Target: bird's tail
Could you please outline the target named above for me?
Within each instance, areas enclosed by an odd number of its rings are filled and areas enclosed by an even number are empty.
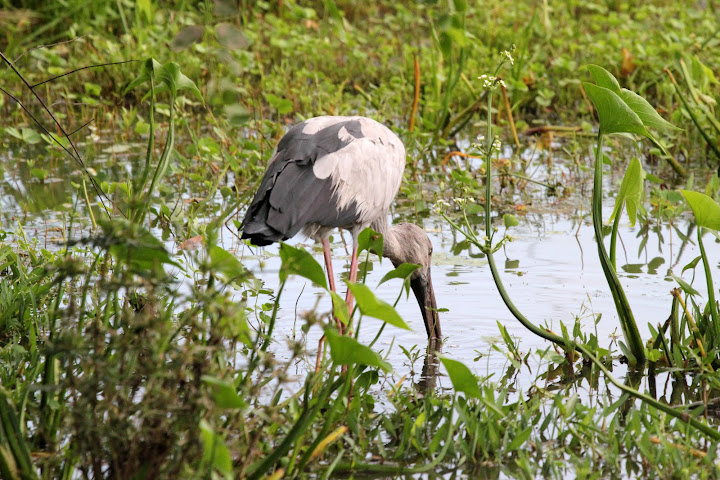
[[[250,208],[247,213],[240,228],[242,231],[241,239],[249,239],[252,244],[258,246],[266,246],[283,239],[283,234],[268,225],[267,221],[269,213],[269,202],[261,202],[260,204]]]

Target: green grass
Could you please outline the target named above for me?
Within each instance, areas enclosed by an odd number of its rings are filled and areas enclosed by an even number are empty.
[[[15,72],[0,68],[0,86],[28,106],[26,113],[6,95],[1,96],[3,147],[21,148],[31,194],[13,190],[19,209],[30,220],[53,212],[65,216],[57,248],[48,248],[22,230],[23,221],[4,218],[0,237],[0,470],[3,478],[250,478],[311,478],[371,474],[390,477],[435,472],[452,475],[566,478],[712,478],[718,476],[716,443],[663,410],[616,392],[597,368],[553,351],[533,352],[542,366],[526,391],[516,391],[511,371],[523,367],[518,347],[501,328],[512,366],[503,379],[477,378],[458,367],[443,386],[419,392],[407,382],[397,386],[380,355],[349,338],[328,335],[330,350],[318,374],[308,365],[294,381],[289,381],[307,346],[291,344],[292,358],[279,362],[268,350],[284,280],[291,274],[317,280],[318,269],[305,254],[287,248],[278,290],[262,285],[216,241],[219,230],[237,219],[287,123],[318,114],[364,114],[389,123],[409,145],[407,180],[398,199],[400,213],[427,217],[435,200],[452,203],[447,219],[493,228],[481,204],[506,214],[518,201],[546,194],[573,197],[574,183],[557,180],[567,173],[580,185],[592,176],[583,153],[595,119],[580,83],[589,79],[584,64],[602,65],[684,130],[662,136],[669,149],[694,174],[681,182],[696,191],[695,178],[707,177],[705,193],[717,199],[717,160],[704,147],[716,143],[711,99],[718,98],[716,16],[711,6],[658,2],[505,2],[376,2],[359,8],[351,1],[281,2],[171,2],[161,7],[141,0],[94,2],[0,2],[4,52],[31,85],[88,65],[137,60],[133,63],[85,69],[34,88],[65,129],[82,149],[82,161],[107,196],[102,206],[87,175],[28,116],[35,115],[55,135],[59,132]],[[502,72],[518,129],[547,123],[582,127],[562,142],[577,163],[557,168],[547,158],[545,186],[526,182],[530,166],[515,149],[509,159],[499,159],[497,183],[483,180],[487,169],[464,169],[440,162],[456,142],[495,129],[508,144],[511,138],[502,99],[489,108],[478,75],[493,72],[499,53],[516,44],[515,61]],[[676,304],[668,327],[646,350],[684,367],[689,379],[672,373],[673,392],[652,393],[660,403],[699,402],[681,410],[714,425],[707,401],[717,392],[716,313],[686,286],[687,313]],[[645,232],[661,221],[671,223],[688,210],[683,196],[657,180],[637,218]],[[619,352],[604,350],[596,337],[563,331],[563,346],[579,341],[613,369]],[[409,132],[416,55],[421,75],[416,126]],[[163,242],[179,244],[202,237],[201,249],[170,257]],[[680,99],[664,67],[684,80],[691,103]],[[331,319],[309,315],[303,328],[331,328]],[[711,355],[702,357],[689,318],[694,318]],[[624,167],[624,146],[613,142],[608,156]],[[652,173],[670,183],[676,175],[661,163]],[[168,94],[161,79],[171,79],[186,89]],[[52,198],[54,178],[62,180],[64,193]],[[660,152],[642,145],[648,164]],[[438,185],[437,199],[423,190],[424,184]],[[628,372],[626,385],[637,390],[636,376]],[[688,268],[711,268],[703,257]],[[146,97],[153,74],[156,97]],[[406,349],[409,360],[418,360],[422,353]],[[3,160],[0,169],[16,168]]]

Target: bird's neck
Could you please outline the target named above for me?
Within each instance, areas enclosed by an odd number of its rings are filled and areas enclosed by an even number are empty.
[[[370,228],[383,235],[383,257],[390,259],[392,263],[396,266],[402,263],[400,253],[398,236],[395,228],[388,223],[387,219],[387,215],[383,215],[370,225]]]

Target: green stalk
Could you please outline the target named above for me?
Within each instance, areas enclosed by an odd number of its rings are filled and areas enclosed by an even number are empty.
[[[706,280],[706,282],[708,293],[708,304],[710,309],[710,313],[713,321],[713,327],[715,331],[715,338],[720,338],[720,320],[718,317],[718,307],[716,301],[714,287],[711,270],[702,239],[703,228],[699,227],[697,231],[698,233],[698,243],[700,248]]]
[[[316,399],[315,404],[311,407],[306,406],[299,418],[285,438],[265,459],[256,464],[251,465],[247,477],[250,480],[256,480],[260,478],[272,467],[287,453],[298,438],[305,433],[320,412],[326,408],[326,403],[329,396],[332,392],[336,390],[344,383],[344,379],[339,379],[322,390],[320,394]]]
[[[441,450],[433,460],[421,466],[409,467],[402,465],[372,464],[356,462],[337,465],[336,471],[341,472],[350,472],[357,471],[390,474],[413,474],[422,473],[434,470],[444,458],[450,446],[455,444],[452,441],[452,435],[455,430],[452,423],[452,414],[455,409],[456,396],[456,394],[453,398],[451,406],[448,410],[448,416],[446,421],[449,423],[448,430],[448,434]]]
[[[602,181],[603,171],[602,152],[603,134],[601,131],[598,135],[598,140],[596,152],[594,182],[592,202],[592,211],[593,223],[600,262],[614,300],[624,335],[634,359],[629,359],[631,365],[643,365],[646,361],[643,342],[638,330],[632,311],[613,265],[609,258],[603,242],[602,227]]]
[[[474,234],[469,234],[451,222],[454,228],[463,234],[486,254],[493,278],[499,293],[507,307],[519,322],[532,332],[541,337],[553,342],[562,347],[575,349],[592,362],[605,376],[611,383],[625,393],[699,430],[716,441],[720,441],[720,431],[698,420],[690,414],[678,410],[630,387],[617,380],[587,346],[571,340],[566,341],[561,337],[539,328],[527,320],[511,301],[504,287],[494,260],[490,237],[492,233],[490,218],[491,170],[492,166],[490,159],[491,150],[488,148],[486,175],[486,190],[485,217],[486,235],[488,239],[484,245],[478,242]],[[596,156],[596,171],[600,169],[600,176],[595,176],[595,187],[593,202],[593,213],[601,207],[600,202],[595,202],[597,196],[602,194],[598,184],[602,186],[602,164],[599,156]],[[601,258],[608,260],[604,266],[608,264],[609,260],[602,244],[602,236],[598,235],[598,242]],[[601,216],[594,216],[594,225],[596,229],[596,236],[601,225]],[[490,118],[488,114],[488,137],[491,138],[492,130]],[[492,111],[491,95],[488,95],[488,112]],[[602,134],[598,142],[598,154],[602,146]]]
[[[616,272],[617,267],[616,264],[616,249],[617,237],[619,225],[619,221],[623,211],[623,205],[621,205],[614,220],[612,230],[611,236],[610,251],[610,260],[613,268]]]

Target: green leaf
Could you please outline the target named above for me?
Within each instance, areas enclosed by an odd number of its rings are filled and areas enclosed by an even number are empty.
[[[377,255],[382,258],[383,250],[383,235],[368,227],[361,232],[358,237],[358,254],[363,251],[367,250]]]
[[[360,343],[352,337],[340,335],[335,329],[327,328],[325,334],[330,348],[331,358],[336,364],[343,365],[349,365],[358,364],[381,368],[387,372],[393,371],[391,365],[387,362],[383,360],[379,354],[368,347]]]
[[[123,93],[124,95],[133,90],[138,86],[146,82],[155,77],[155,70],[161,67],[161,64],[153,58],[150,58],[141,63],[140,74],[128,85]]]
[[[290,113],[293,108],[293,104],[290,100],[283,98],[277,96],[269,93],[265,94],[266,99],[270,105],[277,110],[280,115],[284,115]]]
[[[154,59],[150,58],[143,62],[139,76],[129,84],[124,93],[126,93],[134,89],[138,86],[153,79],[157,79],[156,95],[165,91],[170,91],[173,100],[177,97],[177,92],[183,90],[188,90],[192,93],[202,102],[203,98],[195,83],[182,73],[177,63],[171,62],[165,64],[161,64]]]
[[[720,206],[710,197],[702,193],[685,190],[681,190],[693,212],[698,226],[720,231]]]
[[[677,282],[685,293],[689,295],[697,296],[701,296],[699,292],[697,291],[689,284],[680,277],[675,275],[671,273],[672,278]]]
[[[508,446],[506,450],[507,452],[511,452],[516,450],[524,444],[529,438],[532,431],[532,426],[525,429],[516,435],[514,437]]]
[[[418,269],[422,266],[415,264],[403,263],[397,267],[386,274],[384,276],[381,280],[378,285],[380,285],[392,279],[399,278],[405,279],[409,278],[412,273]]]
[[[391,305],[377,298],[371,290],[367,286],[363,284],[347,282],[348,286],[355,298],[358,306],[362,314],[368,316],[378,319],[397,327],[409,330],[412,330]]]
[[[596,84],[600,87],[606,88],[619,95],[621,94],[621,88],[616,78],[607,70],[599,66],[591,64],[587,66],[589,72]]]
[[[159,93],[163,91],[162,85],[164,85],[171,93],[173,99],[177,97],[177,92],[184,90],[188,90],[192,93],[203,103],[203,97],[195,83],[182,73],[178,64],[174,62],[169,62],[161,66],[161,67],[158,71],[158,78],[161,84],[161,88],[156,89],[156,93]]]
[[[227,281],[232,281],[242,277],[247,276],[248,272],[235,256],[218,246],[213,246],[208,249],[208,253],[210,258],[210,269],[215,271],[224,276]]]
[[[583,83],[587,94],[597,110],[600,121],[600,131],[605,134],[616,133],[634,133],[648,137],[650,136],[639,117],[625,102],[619,95],[609,89],[588,83]]]
[[[203,457],[202,462],[213,469],[218,471],[223,474],[226,478],[233,478],[233,471],[232,460],[228,449],[220,435],[216,434],[210,424],[204,418],[200,422],[200,434],[203,446]]]
[[[348,307],[344,299],[339,295],[335,292],[330,291],[332,299],[333,307],[333,311],[335,318],[339,319],[343,324],[347,326],[349,322],[349,316]]]
[[[504,214],[503,217],[504,224],[506,228],[517,226],[519,222],[515,216],[511,214]]]
[[[304,277],[308,279],[317,285],[327,290],[327,284],[324,272],[320,265],[309,253],[302,249],[293,247],[285,243],[281,243],[279,252],[282,262],[279,274],[280,279],[283,283],[287,279],[289,275],[295,274]]]
[[[636,113],[646,128],[652,128],[663,131],[680,131],[681,129],[676,127],[661,117],[648,101],[639,95],[627,89],[622,89],[620,96],[625,103]]]
[[[202,381],[209,386],[216,406],[222,409],[240,409],[245,407],[246,403],[238,394],[234,385],[230,382],[222,380],[218,378],[206,375],[201,376]]]
[[[700,254],[683,267],[682,271],[683,273],[687,270],[690,269],[694,269],[702,258],[702,257]]]
[[[443,356],[439,356],[439,357],[446,369],[456,392],[464,392],[468,397],[481,398],[481,393],[479,388],[477,379],[466,365],[459,361]]]
[[[645,174],[640,161],[637,157],[633,157],[629,163],[622,181],[621,187],[618,196],[616,197],[614,210],[609,220],[612,221],[621,210],[624,203],[632,226],[635,226],[637,211],[640,205],[643,192],[643,182]]]

